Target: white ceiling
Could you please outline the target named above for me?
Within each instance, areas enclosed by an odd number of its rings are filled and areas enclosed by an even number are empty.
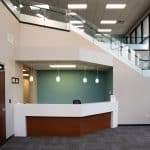
[[[84,62],[78,61],[21,61],[18,63],[20,63],[27,67],[32,68],[36,70],[56,70],[58,69],[53,69],[49,67],[50,63],[51,65],[54,64],[70,64],[68,65],[72,64],[76,64],[77,66],[77,68],[72,69],[72,68],[68,70],[75,70],[73,69],[78,70],[97,70],[97,69],[101,71],[103,71],[107,70],[111,68],[110,66],[106,66],[98,64]],[[64,69],[67,70],[69,69]],[[61,70],[60,68],[59,70]],[[64,70],[63,68],[62,70]]]
[[[112,34],[123,34],[127,33],[136,22],[150,9],[150,0],[34,0],[34,2],[46,3],[47,4],[57,7],[66,9],[68,3],[86,3],[88,4],[88,8],[85,10],[73,10],[75,11],[92,23],[96,25],[100,28],[111,28],[113,29]],[[126,9],[122,10],[106,10],[105,7],[106,3],[126,3],[127,5]],[[100,25],[99,21],[103,19],[105,19],[122,21],[125,23],[118,23],[115,25]],[[31,0],[22,0],[22,2],[27,3],[31,3]]]

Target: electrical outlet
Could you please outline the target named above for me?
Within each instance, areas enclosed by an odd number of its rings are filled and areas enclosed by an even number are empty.
[[[12,102],[10,98],[9,101],[10,104]]]

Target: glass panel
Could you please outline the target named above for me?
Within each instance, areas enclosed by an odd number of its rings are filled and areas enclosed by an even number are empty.
[[[130,44],[130,37],[127,38],[127,43]]]
[[[42,3],[38,3],[33,1],[27,1],[19,0],[21,1],[15,0],[4,0],[4,1],[6,4],[20,21],[23,22],[39,25],[51,27],[67,30],[69,30],[68,21],[67,10],[62,9],[53,7],[48,6],[50,5],[45,5],[49,8],[41,8],[44,6],[40,4]]]
[[[38,7],[34,6],[23,5],[23,8],[21,8],[20,15],[20,21],[39,25],[44,25],[45,14],[45,10]]]
[[[18,0],[3,0],[4,2],[15,15],[15,16],[19,18],[20,10],[20,8]]]
[[[66,16],[67,14],[65,10],[63,10],[53,7],[50,8],[52,9],[46,10],[46,15],[47,19],[49,19],[62,22],[66,22],[67,24],[68,21]]]
[[[147,17],[143,22],[143,37],[145,38],[149,36],[149,18]]]
[[[131,34],[131,38],[132,44],[135,44],[136,43],[135,36],[136,38],[135,31]]]
[[[98,27],[86,20],[76,13],[69,10],[62,9],[54,7],[48,5],[47,4],[48,8],[41,8],[43,7],[41,3],[33,2],[35,1],[13,0],[3,0],[21,22],[23,22],[55,28],[68,30],[73,29],[71,30],[75,31],[92,42],[96,44],[104,47],[108,50],[120,57],[123,57],[124,59],[128,59],[131,63],[138,66],[139,67],[144,68],[148,68],[147,65],[149,62],[149,57],[146,57],[140,54],[134,54],[137,52],[133,49],[136,49],[136,43],[141,44],[137,46],[139,51],[141,45],[147,47],[149,43],[148,34],[149,36],[149,31],[148,16],[143,22],[143,28],[144,26],[143,35],[144,35],[143,42],[141,36],[142,36],[141,25],[138,26],[137,31],[132,33],[128,37],[124,38],[121,37],[123,36],[112,36],[111,34],[107,34],[98,32]],[[137,32],[137,36],[136,38],[136,33]],[[142,42],[145,44],[142,45],[142,43]],[[145,55],[148,56],[150,55]]]
[[[137,29],[137,42],[139,45],[142,41],[141,26],[141,24],[140,24]]]
[[[149,43],[150,45],[149,40],[149,17],[145,17],[147,18],[143,21],[143,43],[148,49],[149,47]]]

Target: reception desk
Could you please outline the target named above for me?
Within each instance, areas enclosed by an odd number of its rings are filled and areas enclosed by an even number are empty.
[[[90,103],[86,104],[15,104],[14,115],[14,122],[15,136],[80,136],[84,135],[98,131],[100,131],[106,128],[113,128],[117,127],[118,123],[118,105],[117,101],[113,100],[109,102]]]

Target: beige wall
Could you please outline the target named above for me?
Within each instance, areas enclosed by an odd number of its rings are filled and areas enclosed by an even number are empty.
[[[126,65],[116,60],[114,60],[114,92],[119,102],[119,123],[122,124],[141,124],[139,123],[146,124],[146,123],[150,124],[150,77],[146,78],[147,77],[143,77],[135,71]]]
[[[25,103],[29,103],[30,101],[30,83],[28,78],[23,78],[23,102]]]
[[[0,45],[0,62],[4,64],[5,66],[5,88],[6,94],[5,92],[6,98],[5,96],[6,102],[6,136],[8,137],[12,135],[13,133],[13,103],[15,103],[22,100],[22,76],[17,72],[22,68],[21,66],[16,64],[14,60],[15,56],[14,56],[17,45],[18,47],[19,39],[19,30],[20,26],[17,21],[4,6],[0,0],[0,2]],[[11,77],[19,77],[20,79],[20,84],[11,84]],[[12,103],[9,103],[9,99],[13,100],[12,101]],[[10,39],[8,43],[8,34]]]
[[[16,59],[19,60],[71,60],[77,60],[93,62],[112,66],[112,59],[113,57],[100,50],[99,48],[77,34],[73,32],[66,32],[58,30],[55,30],[47,28],[40,28],[36,26],[30,25],[21,24],[20,29],[20,45],[18,50],[16,54]]]
[[[29,77],[24,77],[23,80],[23,103],[37,103],[37,72],[34,70],[32,70],[33,80],[34,78],[33,82],[31,82],[29,81]]]

